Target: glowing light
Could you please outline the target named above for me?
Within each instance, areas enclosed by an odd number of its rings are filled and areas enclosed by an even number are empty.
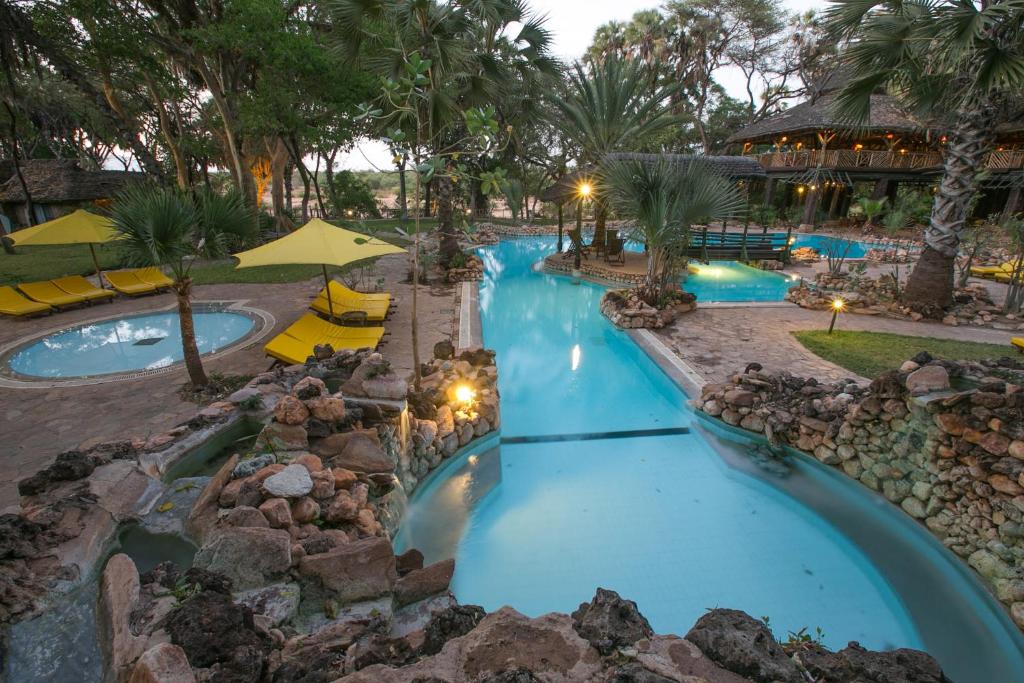
[[[354,211],[352,209],[348,209],[346,212],[347,216],[351,217],[354,215]]]
[[[584,182],[579,185],[578,190],[580,197],[586,198],[590,196],[593,188],[589,182]]]
[[[784,143],[788,141],[788,136],[784,136],[781,138],[781,142]]]
[[[795,244],[796,240],[796,237],[790,237],[788,242],[791,245]]]
[[[806,189],[802,186],[798,186],[796,189],[799,194],[802,194],[805,190]]]
[[[479,457],[475,454],[473,454],[468,457],[468,461],[470,465],[476,465],[478,461]]]
[[[863,144],[857,143],[859,144],[855,144],[854,149],[859,152],[860,151],[863,149]]]
[[[580,365],[581,357],[581,348],[579,344],[575,344],[571,351],[571,370],[576,371]]]
[[[841,311],[845,308],[845,304],[844,299],[838,298],[832,301],[832,307],[834,310]]]
[[[476,392],[473,388],[466,384],[459,384],[455,390],[455,396],[458,401],[463,404],[468,405],[472,402],[476,395]]]
[[[698,271],[700,275],[718,278],[725,274],[725,270],[721,267],[715,266],[708,266],[706,267],[701,267]]]

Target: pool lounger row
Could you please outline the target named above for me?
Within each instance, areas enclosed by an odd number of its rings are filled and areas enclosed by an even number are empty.
[[[120,293],[130,296],[134,296],[152,293],[173,286],[173,280],[155,267],[128,270],[104,272],[104,276],[111,286]]]
[[[306,313],[285,330],[273,338],[265,347],[266,354],[287,364],[303,364],[309,356],[314,355],[314,347],[319,344],[330,344],[335,350],[348,349],[356,350],[364,348],[375,349],[380,343],[385,333],[384,327],[343,327],[323,320],[311,313]]]
[[[114,296],[114,292],[93,286],[88,280],[81,276],[69,276],[53,280],[21,283],[17,286],[20,292],[9,286],[0,287],[0,313],[15,316],[27,316],[39,313],[50,312],[57,308],[92,302],[98,300],[108,300]]]

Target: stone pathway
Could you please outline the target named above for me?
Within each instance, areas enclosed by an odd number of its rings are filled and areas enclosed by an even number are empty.
[[[674,352],[708,382],[720,382],[752,361],[771,369],[785,369],[797,375],[828,381],[857,376],[813,354],[802,346],[790,333],[794,331],[827,328],[830,313],[803,309],[793,305],[777,307],[704,307],[677,320],[674,324],[656,332]],[[1005,344],[1010,354],[1009,332],[970,327],[954,327],[933,323],[920,323],[870,316],[847,314],[840,317],[837,325],[838,329],[886,332],[905,335]]]
[[[172,372],[145,379],[76,387],[54,388],[0,388],[0,422],[6,448],[0,458],[0,513],[18,505],[16,482],[49,464],[59,452],[87,442],[147,436],[165,431],[196,413],[197,405],[182,400],[177,393],[187,378],[183,367]],[[263,344],[305,312],[310,301],[323,285],[321,279],[283,284],[235,284],[196,286],[194,300],[245,300],[249,306],[269,311],[278,320],[274,330],[261,342],[205,364],[207,371],[228,374],[255,374],[269,368],[271,360],[263,354]],[[119,297],[111,304],[100,304],[28,320],[0,319],[0,345],[62,325],[69,326],[93,318],[161,309],[175,304],[173,294],[163,294],[133,299]],[[376,268],[398,305],[384,325],[390,333],[382,350],[400,374],[408,374],[413,367],[410,329],[411,313],[411,285],[400,283],[407,273],[406,256],[383,257]],[[451,337],[454,311],[454,285],[419,288],[420,351],[423,359],[429,361],[434,343]]]

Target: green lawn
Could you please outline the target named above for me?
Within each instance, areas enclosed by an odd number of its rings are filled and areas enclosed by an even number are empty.
[[[191,272],[195,284],[253,283],[274,284],[301,281],[323,276],[321,266],[294,265],[266,266],[252,268],[236,269],[234,261],[195,265]],[[327,268],[329,274],[344,274],[356,266],[347,266],[342,268],[332,267]]]
[[[819,356],[844,368],[865,377],[872,378],[886,370],[898,368],[902,363],[922,351],[927,351],[934,356],[947,359],[977,360],[1015,355],[1013,349],[1008,345],[967,342],[926,337],[914,337],[885,333],[836,330],[830,336],[825,330],[795,331],[793,336],[809,350]]]
[[[0,250],[0,285],[11,285],[21,282],[53,279],[67,275],[88,275],[96,272],[88,245],[61,245],[53,246],[18,247],[14,256]],[[101,267],[105,269],[116,269],[123,266],[120,251],[111,245],[97,245],[96,251]]]

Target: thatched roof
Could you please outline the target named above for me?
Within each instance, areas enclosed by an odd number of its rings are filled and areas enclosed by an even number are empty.
[[[128,182],[142,177],[142,173],[102,170],[83,170],[75,160],[40,159],[21,162],[22,173],[34,202],[45,203],[76,203],[109,198],[115,194]],[[26,201],[21,186],[11,164],[8,175],[0,179],[0,203],[20,203]],[[6,169],[4,162],[0,162],[0,168]]]
[[[925,128],[902,109],[895,97],[885,94],[874,94],[870,96],[870,112],[868,122],[857,125],[843,119],[835,114],[835,103],[838,93],[833,89],[813,99],[803,102],[761,121],[740,130],[728,138],[727,142],[739,142],[773,140],[781,135],[792,135],[826,129],[860,134],[874,132],[908,132],[921,131]]]
[[[632,160],[654,161],[663,159],[674,165],[687,165],[694,162],[705,163],[714,171],[735,181],[745,179],[766,177],[765,169],[754,159],[742,156],[716,156],[668,154],[618,153],[606,155],[605,161]],[[541,193],[540,198],[546,202],[565,203],[576,196],[578,186],[581,181],[596,175],[596,170],[592,168],[573,172],[561,178]]]

